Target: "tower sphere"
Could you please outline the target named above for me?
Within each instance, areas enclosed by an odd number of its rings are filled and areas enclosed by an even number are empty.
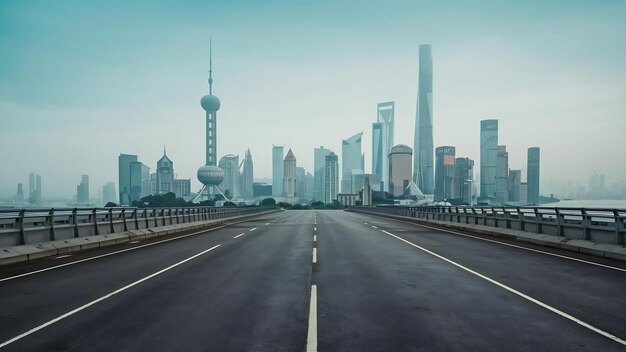
[[[210,186],[216,186],[220,184],[223,180],[224,176],[224,172],[220,167],[213,165],[206,165],[199,168],[197,172],[197,176],[199,181],[205,185]]]
[[[220,101],[217,96],[213,95],[209,94],[211,95],[206,95],[201,98],[201,104],[202,108],[206,111],[215,111],[219,110],[220,106]]]

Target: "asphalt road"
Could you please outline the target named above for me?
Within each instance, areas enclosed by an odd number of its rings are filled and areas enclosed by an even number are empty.
[[[623,263],[603,261],[599,266],[590,258],[572,259],[502,243],[440,231],[379,217],[339,211],[289,211],[266,215],[218,229],[163,239],[152,240],[24,265],[0,269],[0,350],[29,351],[382,351],[626,351],[626,274]]]

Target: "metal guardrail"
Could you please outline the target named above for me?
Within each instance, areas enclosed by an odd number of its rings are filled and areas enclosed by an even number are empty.
[[[435,220],[496,227],[564,237],[572,239],[579,239],[611,244],[624,245],[626,234],[625,224],[626,214],[626,209],[594,208],[526,207],[475,207],[453,206],[419,206],[415,207],[403,206],[380,206],[376,207],[352,207],[351,209],[358,211],[376,212],[425,220]]]
[[[0,248],[9,246],[38,243],[73,238],[151,228],[169,225],[211,220],[216,220],[257,213],[273,209],[272,207],[190,207],[156,208],[115,207],[111,208],[63,208],[41,209],[16,209],[0,210]]]

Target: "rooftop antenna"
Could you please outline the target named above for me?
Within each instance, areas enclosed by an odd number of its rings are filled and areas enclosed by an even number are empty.
[[[212,85],[213,81],[212,76],[212,39],[210,36],[210,60],[209,77],[208,81],[209,85],[209,93],[211,96],[212,92]]]

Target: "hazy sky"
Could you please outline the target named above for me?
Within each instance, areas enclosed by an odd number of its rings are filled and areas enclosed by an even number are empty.
[[[204,113],[198,102],[207,91],[209,36],[213,36],[214,92],[223,102],[218,115],[218,156],[230,153],[243,155],[245,148],[251,147],[256,178],[271,177],[271,144],[291,146],[300,166],[313,169],[313,148],[322,145],[340,154],[341,140],[363,130],[367,172],[371,170],[371,124],[376,118],[376,103],[391,100],[396,102],[395,142],[413,146],[419,44],[431,43],[434,63],[434,145],[455,145],[459,156],[470,156],[479,162],[479,120],[487,118],[500,119],[499,142],[508,146],[511,168],[525,168],[527,147],[542,147],[542,181],[551,179],[580,180],[585,184],[593,170],[606,173],[608,181],[626,180],[626,13],[626,1],[495,1],[491,2],[371,1],[218,1],[14,1],[0,0],[0,196],[13,196],[18,182],[26,184],[31,170],[43,176],[44,196],[73,195],[81,174],[90,174],[92,196],[107,181],[117,182],[117,156],[121,153],[138,154],[143,162],[154,169],[165,144],[179,178],[192,178],[196,189],[195,171],[204,163]]]

